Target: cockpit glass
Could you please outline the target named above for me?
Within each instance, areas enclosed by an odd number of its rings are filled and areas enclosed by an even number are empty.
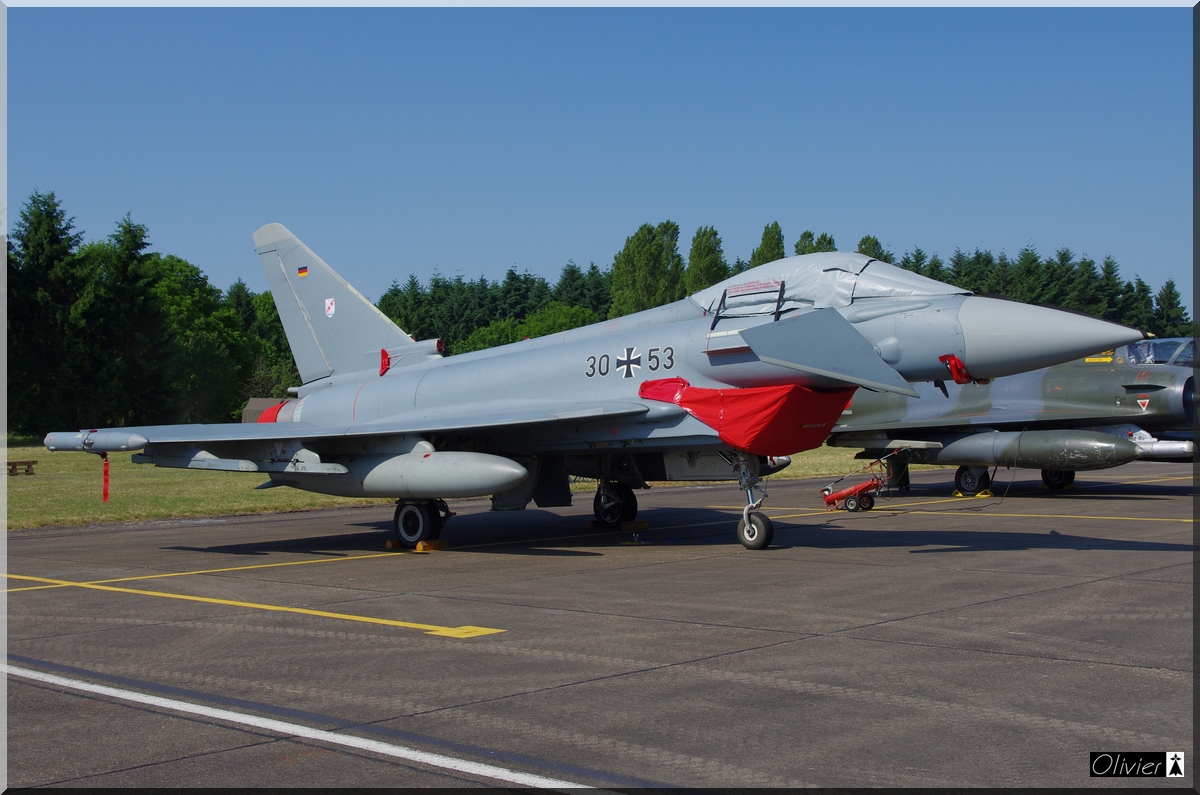
[[[1190,339],[1177,355],[1172,363],[1175,365],[1187,367],[1193,367],[1195,343],[1196,342]]]
[[[1128,345],[1128,353],[1131,364],[1165,364],[1171,361],[1172,356],[1181,348],[1182,340],[1176,339],[1169,340],[1147,340]]]

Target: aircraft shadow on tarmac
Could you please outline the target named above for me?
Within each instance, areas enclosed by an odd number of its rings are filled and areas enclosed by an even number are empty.
[[[1013,532],[993,532],[985,530],[874,530],[777,525],[774,546],[778,548],[810,547],[835,549],[905,547],[913,554],[956,552],[977,552],[1052,549],[1123,551],[1193,552],[1193,545],[1186,544],[1103,538],[1059,533],[1054,530],[1041,533]]]
[[[443,535],[453,547],[478,553],[554,557],[594,557],[627,545],[738,546],[735,536],[736,513],[705,508],[666,507],[642,511],[647,529],[631,531],[588,529],[586,515],[563,516],[545,511],[482,513],[456,517]],[[1176,552],[1192,552],[1194,545],[1108,538],[1050,532],[995,532],[987,530],[879,529],[843,526],[852,516],[841,511],[775,521],[776,532],[772,546],[762,554],[793,548],[909,548],[911,553],[970,552],[1051,549]],[[291,538],[277,538],[205,547],[173,546],[166,549],[224,555],[261,556],[276,553],[310,554],[335,557],[385,552],[393,532],[390,520],[353,523],[346,526],[364,531]],[[877,520],[873,515],[857,514],[854,522]]]

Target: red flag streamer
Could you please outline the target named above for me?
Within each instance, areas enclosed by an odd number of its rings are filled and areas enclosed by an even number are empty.
[[[107,453],[100,453],[103,461],[103,485],[102,492],[103,502],[107,503],[109,500],[109,462],[107,457]]]

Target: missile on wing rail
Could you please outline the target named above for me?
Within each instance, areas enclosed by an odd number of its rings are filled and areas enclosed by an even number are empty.
[[[83,451],[96,453],[119,452],[127,452],[140,449],[148,443],[148,439],[143,435],[119,429],[107,429],[75,432],[53,432],[46,435],[44,445],[50,450]]]

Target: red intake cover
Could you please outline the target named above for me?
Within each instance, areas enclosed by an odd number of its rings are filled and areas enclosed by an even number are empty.
[[[291,401],[285,400],[263,411],[259,416],[257,420],[258,423],[272,423],[277,421],[277,416],[284,405]]]
[[[719,389],[692,387],[682,377],[643,382],[639,390],[642,398],[674,403],[718,432],[719,437],[733,448],[759,455],[787,455],[819,447],[828,436],[838,418],[849,403],[857,387],[821,393],[796,385]]]

